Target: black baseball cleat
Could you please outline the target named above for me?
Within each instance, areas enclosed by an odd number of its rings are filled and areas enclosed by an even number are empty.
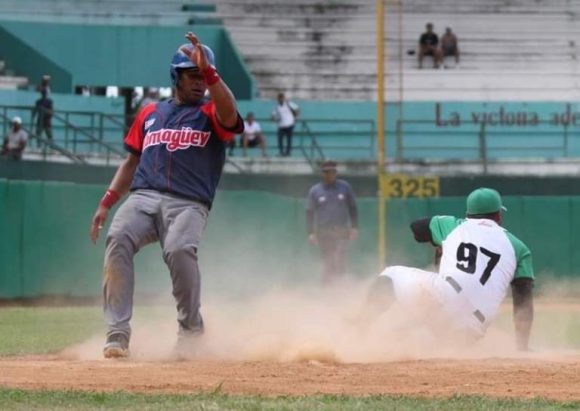
[[[125,358],[129,356],[129,338],[126,334],[121,332],[116,332],[118,333],[113,333],[107,336],[106,343],[103,350],[103,354],[105,358]]]

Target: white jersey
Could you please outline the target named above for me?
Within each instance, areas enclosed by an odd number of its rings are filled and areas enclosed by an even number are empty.
[[[468,330],[477,336],[482,336],[496,315],[509,287],[515,278],[534,277],[530,250],[521,241],[492,220],[484,219],[460,219],[450,216],[436,216],[431,219],[429,226],[433,243],[438,246],[442,246],[442,257],[438,274],[408,267],[396,266],[387,268],[380,274],[390,277],[393,282],[397,300],[404,305],[406,309],[411,310],[422,303],[421,290],[428,292],[440,305],[447,314],[447,318],[458,328]]]
[[[437,216],[432,218],[430,228],[434,244],[442,245],[442,255],[439,271],[440,280],[437,287],[440,295],[446,302],[457,309],[472,310],[473,319],[486,327],[499,311],[499,307],[504,298],[513,280],[518,277],[533,277],[530,251],[523,243],[495,222],[488,219],[458,219],[448,216]]]

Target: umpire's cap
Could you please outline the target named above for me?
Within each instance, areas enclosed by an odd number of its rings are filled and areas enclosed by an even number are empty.
[[[507,210],[502,204],[501,196],[496,190],[489,188],[478,188],[470,193],[466,200],[467,212],[468,215],[474,215],[491,214],[503,210]]]
[[[191,43],[187,43],[180,46],[177,50],[173,56],[171,63],[170,69],[170,73],[171,81],[173,86],[177,86],[177,82],[178,76],[177,70],[182,69],[198,69],[197,65],[193,63],[190,59],[181,49],[185,48],[191,51],[195,48]],[[215,58],[214,53],[211,48],[205,45],[202,45],[206,57],[210,65],[215,65]]]
[[[325,160],[321,165],[321,170],[324,171],[336,171],[337,169],[337,164],[335,161],[329,160]]]

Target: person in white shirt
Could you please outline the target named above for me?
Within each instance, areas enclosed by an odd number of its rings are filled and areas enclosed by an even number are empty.
[[[12,120],[12,127],[5,138],[1,153],[0,154],[4,155],[8,155],[10,159],[15,160],[21,160],[23,152],[26,146],[28,139],[28,134],[21,128],[22,122],[21,118],[16,116]]]
[[[280,156],[290,156],[292,147],[293,130],[297,119],[300,113],[298,105],[293,102],[286,99],[284,93],[279,93],[278,95],[277,102],[272,113],[272,120],[278,124],[278,145]],[[285,138],[286,144],[283,143]]]
[[[51,85],[50,87],[51,76],[46,74],[42,76],[41,82],[37,85],[36,90],[41,93],[46,90],[46,92],[47,97],[50,97],[51,93]]]
[[[241,142],[243,150],[243,155],[246,156],[248,147],[253,148],[257,146],[261,148],[263,157],[267,157],[265,141],[260,124],[256,121],[252,112],[248,112],[246,118],[244,122],[244,130],[241,136]]]

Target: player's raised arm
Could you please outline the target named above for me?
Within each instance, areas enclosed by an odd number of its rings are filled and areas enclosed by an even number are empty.
[[[195,34],[188,32],[186,38],[192,42],[195,52],[185,48],[181,50],[188,55],[192,62],[198,66],[200,71],[203,76],[211,97],[214,102],[218,119],[222,126],[229,128],[234,128],[239,125],[239,121],[235,97],[225,82],[220,77],[215,68],[209,62],[201,43]]]

